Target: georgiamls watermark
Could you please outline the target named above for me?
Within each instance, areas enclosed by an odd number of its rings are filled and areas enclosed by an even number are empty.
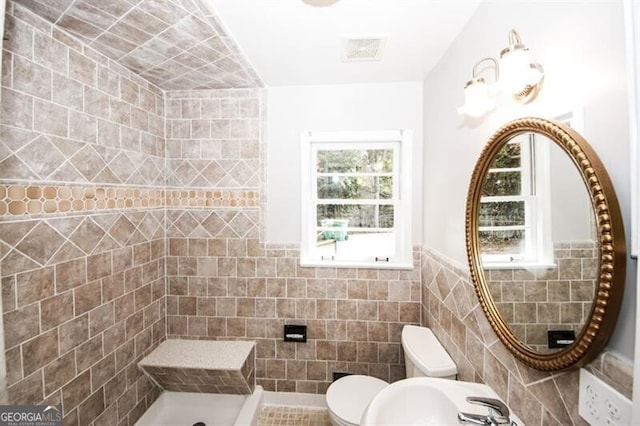
[[[0,426],[62,426],[62,420],[63,416],[62,403],[56,406],[36,405],[0,405]]]

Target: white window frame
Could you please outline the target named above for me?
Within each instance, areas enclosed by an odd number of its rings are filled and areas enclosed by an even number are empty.
[[[303,132],[301,136],[301,172],[301,238],[300,265],[304,267],[359,267],[389,269],[413,269],[412,236],[412,170],[411,166],[412,156],[412,132],[407,130],[398,131],[338,132]],[[396,163],[399,167],[393,189],[394,198],[387,200],[374,200],[377,204],[381,203],[394,205],[394,231],[396,255],[388,258],[364,257],[360,259],[344,259],[323,257],[318,254],[316,241],[317,225],[317,174],[314,162],[314,153],[320,147],[330,145],[334,148],[387,148],[394,145],[394,156],[398,156]],[[362,200],[354,200],[353,204],[363,204]]]
[[[520,230],[525,230],[525,249],[523,255],[517,256],[510,254],[482,254],[483,267],[487,269],[506,269],[535,266],[554,266],[553,255],[553,245],[551,231],[550,183],[549,178],[550,169],[549,149],[548,144],[534,143],[533,139],[536,135],[530,135],[528,141],[521,141],[521,164],[520,168],[498,169],[490,169],[495,172],[520,170],[521,176],[521,194],[512,196],[496,196],[482,197],[481,202],[525,201],[525,224],[514,226],[479,227],[479,231]]]

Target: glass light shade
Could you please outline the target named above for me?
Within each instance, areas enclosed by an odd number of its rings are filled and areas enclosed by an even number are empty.
[[[464,105],[458,108],[458,113],[467,115],[475,118],[483,116],[495,107],[495,101],[491,96],[488,84],[482,80],[477,80],[469,83],[464,89],[465,101]]]
[[[524,48],[515,48],[502,53],[499,63],[500,75],[499,82],[502,88],[510,93],[516,94],[520,92],[528,85],[538,83],[534,78],[532,81],[532,75],[530,65],[530,55],[528,50]]]
[[[540,84],[543,77],[543,73],[541,65],[532,64],[526,72],[525,77],[526,84],[533,85]]]

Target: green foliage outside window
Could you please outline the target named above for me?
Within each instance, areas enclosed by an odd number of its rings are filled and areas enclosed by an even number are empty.
[[[393,173],[393,149],[387,149],[343,149],[341,150],[318,150],[317,155],[317,171],[320,175],[317,179],[317,199],[322,200],[389,200],[393,198],[393,177],[383,175]],[[394,228],[394,207],[390,205],[378,204],[350,204],[328,203],[317,205],[317,226],[322,226],[322,222],[326,223],[330,219],[348,220],[348,226],[355,228]]]
[[[388,149],[354,150],[320,150],[317,154],[317,173],[369,173],[373,172],[384,173],[389,173],[393,171],[393,150]]]
[[[520,143],[506,143],[501,149],[496,156],[490,168],[516,168],[521,166],[521,147]]]
[[[496,197],[519,196],[523,193],[521,164],[521,143],[506,143],[497,154],[483,183],[482,192],[482,197]],[[525,216],[526,212],[525,201],[485,201],[480,204],[479,225],[483,227],[514,226],[524,226],[526,221]],[[524,230],[506,230],[480,231],[479,238],[483,253],[490,254],[514,254],[522,252],[525,235]],[[516,169],[511,172],[507,169]]]

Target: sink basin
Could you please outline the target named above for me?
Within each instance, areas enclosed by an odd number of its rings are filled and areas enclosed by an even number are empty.
[[[488,414],[488,408],[477,405],[470,404],[464,399],[468,396],[479,396],[500,399],[496,393],[488,386],[483,384],[425,377],[407,379],[392,383],[381,391],[374,397],[365,411],[361,422],[361,426],[396,425],[458,425],[457,413],[461,411],[483,415]],[[511,417],[519,426],[523,423],[513,414]]]

